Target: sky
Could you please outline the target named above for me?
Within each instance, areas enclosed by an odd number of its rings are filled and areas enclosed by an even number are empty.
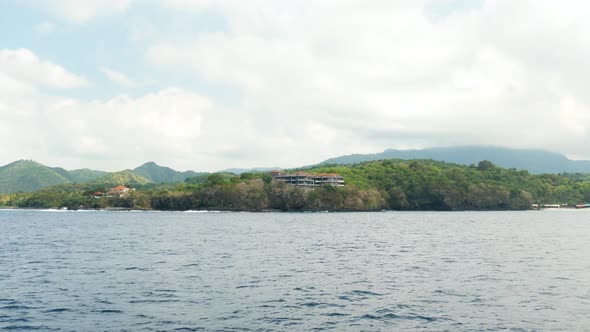
[[[133,168],[149,160],[181,170],[211,171],[233,167],[294,167],[316,163],[331,157],[354,153],[376,153],[388,148],[403,149],[460,145],[489,145],[519,148],[540,148],[561,152],[573,158],[590,159],[590,95],[587,90],[590,73],[590,22],[587,18],[590,1],[479,0],[299,0],[293,1],[247,0],[0,0],[0,166],[18,159],[32,159],[51,166],[113,170]]]

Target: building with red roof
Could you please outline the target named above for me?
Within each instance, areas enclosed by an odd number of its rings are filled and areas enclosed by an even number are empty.
[[[120,197],[130,192],[135,190],[133,188],[129,188],[125,186],[121,185],[120,185],[113,188],[107,192],[107,196],[118,196]]]

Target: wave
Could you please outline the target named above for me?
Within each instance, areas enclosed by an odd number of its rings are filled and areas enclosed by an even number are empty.
[[[44,212],[73,212],[73,210],[61,209],[34,209],[29,211]]]
[[[182,211],[185,213],[221,213],[225,211],[211,210],[188,210],[186,211]]]

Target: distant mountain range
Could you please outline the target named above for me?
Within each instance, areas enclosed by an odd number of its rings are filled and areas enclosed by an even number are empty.
[[[590,173],[590,161],[584,160],[571,160],[562,154],[536,149],[513,149],[497,147],[465,146],[463,147],[433,148],[417,150],[399,150],[389,149],[380,153],[370,154],[354,154],[329,159],[317,165],[334,164],[352,164],[367,161],[386,159],[428,159],[466,165],[475,164],[483,160],[488,160],[501,167],[527,170],[534,174],[545,173]],[[208,174],[191,171],[180,172],[168,167],[161,166],[153,162],[148,162],[132,170],[125,170],[117,172],[108,172],[86,169],[73,170],[69,171],[58,167],[49,167],[30,160],[20,160],[0,167],[0,193],[7,193],[23,191],[34,191],[45,187],[63,184],[78,183],[93,183],[108,186],[114,186],[122,184],[141,185],[152,183],[164,183],[181,182],[187,179]],[[275,168],[229,169],[222,171],[238,174],[246,172],[263,172],[281,168]]]
[[[116,172],[108,172],[85,169],[73,170],[69,171],[62,168],[54,167],[49,167],[34,161],[28,160],[19,160],[4,166],[0,167],[0,193],[4,193],[34,191],[43,188],[56,185],[75,183],[94,183],[109,186],[114,186],[122,184],[143,185],[150,183],[158,183],[181,182],[188,178],[197,176],[203,174],[192,171],[179,172],[167,167],[160,166],[153,162],[146,163],[132,170],[127,170]]]
[[[171,168],[158,165],[154,162],[148,162],[134,169],[132,172],[149,180],[151,182],[158,183],[181,182],[188,178],[197,176],[204,173],[199,173],[192,171],[179,172]]]
[[[466,165],[475,164],[483,160],[487,160],[499,166],[506,168],[514,168],[528,171],[535,174],[548,173],[590,173],[590,161],[584,160],[570,160],[563,154],[537,149],[514,149],[498,147],[472,146],[432,148],[416,150],[402,150],[388,149],[380,153],[372,154],[353,154],[329,159],[319,164],[352,164],[367,161],[386,159],[428,159]]]
[[[220,171],[220,173],[233,173],[239,175],[243,173],[252,173],[269,172],[273,170],[280,170],[283,168],[277,167],[260,167],[258,168],[230,168]]]

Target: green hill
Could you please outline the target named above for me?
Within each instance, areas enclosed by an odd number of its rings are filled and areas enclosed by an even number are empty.
[[[109,173],[102,177],[96,179],[89,183],[94,184],[108,186],[113,187],[119,185],[123,185],[132,186],[132,187],[145,185],[151,183],[152,181],[136,174],[130,170],[118,171],[120,172]]]
[[[70,180],[75,183],[89,182],[90,181],[95,180],[108,174],[110,174],[107,172],[88,169],[79,169],[77,170],[67,171]]]
[[[0,193],[7,193],[23,191],[34,191],[45,187],[68,183],[72,182],[64,173],[36,162],[28,160],[20,160],[1,167],[0,168]]]
[[[0,167],[0,193],[25,192],[35,191],[47,187],[65,184],[78,183],[82,183],[96,180],[101,177],[105,177],[109,173],[107,172],[85,169],[81,169],[69,171],[58,167],[49,167],[34,161],[28,160],[19,160],[4,166]]]
[[[49,167],[57,173],[66,178],[73,183],[79,183],[91,181],[103,176],[109,173],[108,172],[86,169],[81,169],[73,170],[69,171],[59,167]]]
[[[179,172],[171,168],[158,165],[154,162],[148,162],[134,169],[133,172],[138,175],[155,183],[159,183],[182,182],[188,178],[190,178],[203,174],[192,171]]]
[[[160,166],[153,162],[149,162],[133,170],[126,170],[118,172],[107,172],[88,169],[67,170],[59,167],[49,167],[34,161],[26,160],[20,160],[1,167],[0,168],[0,193],[26,192],[35,191],[44,188],[58,185],[75,184],[85,184],[110,186],[125,184],[137,186],[145,185],[151,183],[167,183],[182,182],[187,179],[197,177],[203,174],[192,171],[179,172],[167,167]]]

